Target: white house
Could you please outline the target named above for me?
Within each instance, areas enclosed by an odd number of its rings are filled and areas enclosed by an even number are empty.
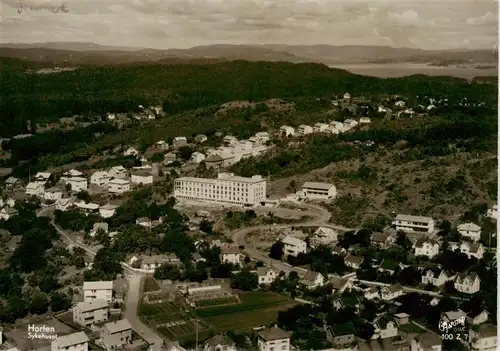
[[[265,267],[258,267],[257,270],[258,282],[259,286],[262,284],[270,284],[274,282],[278,276],[278,275],[275,270]]]
[[[122,166],[114,166],[109,170],[108,175],[110,179],[117,178],[118,178],[122,179],[127,177],[128,175],[127,170]]]
[[[104,171],[96,171],[91,175],[90,182],[93,186],[94,185],[102,187],[108,186],[107,185],[110,179],[108,172]]]
[[[328,183],[312,182],[305,182],[302,187],[301,191],[307,198],[321,200],[326,200],[335,198],[337,193],[336,188],[333,184]]]
[[[481,237],[481,227],[473,223],[469,222],[465,223],[463,223],[459,225],[458,224],[457,230],[459,234],[470,239],[474,241],[479,241]]]
[[[472,294],[477,293],[480,289],[480,279],[476,273],[466,274],[468,273],[461,273],[456,276],[454,283],[454,288],[458,291],[463,293]]]
[[[290,343],[291,333],[286,332],[276,327],[274,327],[258,332],[258,347],[259,351],[290,351],[291,347]]]
[[[343,122],[344,126],[345,126],[349,129],[351,129],[357,126],[358,124],[358,122],[356,120],[352,119],[347,119]]]
[[[85,213],[93,213],[97,212],[100,206],[98,204],[90,202],[88,203],[83,202],[85,201],[81,201],[79,202],[75,202],[74,204],[77,208]]]
[[[351,99],[351,95],[350,94],[346,92],[343,96],[344,101],[345,100],[349,100]]]
[[[56,206],[56,210],[62,211],[64,212],[66,211],[73,206],[73,202],[71,198],[61,198],[57,200],[55,204]]]
[[[99,231],[100,230],[104,231],[104,233],[108,234],[109,228],[109,227],[108,223],[104,222],[96,222],[98,223],[94,223],[93,228],[90,232],[90,236],[93,237],[95,237]]]
[[[108,192],[113,193],[121,194],[131,190],[130,182],[128,180],[117,178],[114,179],[110,180],[108,184]]]
[[[108,218],[112,217],[115,213],[118,206],[110,204],[107,204],[100,207],[99,208],[99,215],[103,218]]]
[[[100,338],[102,342],[107,350],[116,349],[122,348],[132,343],[132,328],[130,324],[127,319],[123,319],[118,321],[106,323],[100,330]]]
[[[363,263],[364,259],[364,258],[360,256],[349,255],[344,258],[345,265],[353,269],[357,270],[361,268],[361,264]]]
[[[439,252],[439,244],[436,240],[428,238],[421,238],[415,243],[414,248],[415,252],[415,256],[425,256],[431,258],[435,257]]]
[[[395,285],[388,286],[381,288],[380,293],[381,299],[387,301],[392,300],[404,294],[403,288],[401,285],[397,284]]]
[[[109,317],[109,306],[107,301],[98,299],[86,302],[81,302],[77,304],[73,307],[73,322],[85,327],[89,327],[95,324],[107,321]]]
[[[371,119],[368,117],[361,117],[359,121],[360,124],[367,124],[371,123]]]
[[[283,238],[282,242],[284,245],[283,251],[285,256],[287,255],[296,256],[301,253],[306,253],[307,251],[307,243],[304,241],[300,239],[288,235]]]
[[[317,122],[313,127],[313,132],[316,133],[321,133],[326,131],[328,127],[328,124]]]
[[[51,342],[51,351],[88,351],[88,347],[89,339],[87,335],[82,331],[66,335],[57,337],[56,339]]]
[[[113,300],[113,281],[88,281],[83,283],[84,301],[85,302],[96,300],[104,300],[110,304]]]
[[[307,271],[303,278],[302,277],[301,282],[309,289],[315,289],[315,288],[323,286],[325,282],[324,276],[320,273],[311,271]]]
[[[430,332],[426,332],[421,334],[417,334],[411,341],[410,347],[410,351],[442,351],[442,342],[441,337],[436,334]]]
[[[67,180],[67,184],[70,184],[71,188],[71,190],[75,192],[86,191],[88,188],[88,182],[86,178],[80,177],[73,177]]]
[[[350,279],[333,276],[328,283],[332,286],[332,295],[335,294],[342,294],[345,290],[350,289],[353,287],[353,283]]]
[[[0,211],[0,219],[5,220],[7,220],[14,216],[18,214],[18,212],[15,208],[9,207],[3,207]]]
[[[270,140],[270,137],[268,132],[257,132],[255,135],[255,137],[258,141],[259,142],[263,144]]]
[[[152,226],[152,221],[150,218],[146,217],[141,217],[136,219],[136,224],[145,228],[151,228]]]
[[[82,177],[83,175],[83,173],[75,169],[71,169],[71,170],[64,172],[61,178],[62,181],[66,181],[74,177]]]
[[[315,246],[322,245],[329,245],[337,241],[338,239],[338,232],[335,230],[331,228],[325,227],[320,227],[314,232],[314,236],[311,239],[311,245]]]
[[[498,327],[495,325],[489,324],[485,324],[480,326],[477,330],[471,328],[469,331],[469,338],[471,350],[476,351],[496,351],[497,347]]]
[[[26,195],[30,196],[34,196],[41,197],[44,195],[44,184],[40,182],[31,182],[27,184],[25,191]]]
[[[461,253],[466,254],[469,258],[473,257],[477,259],[482,259],[485,251],[484,246],[480,243],[470,243],[466,241],[464,241],[459,244],[460,243],[450,242],[449,244],[449,248],[452,252],[458,249]]]
[[[53,188],[46,189],[44,193],[44,199],[50,201],[56,201],[62,198],[62,191],[60,188],[56,187],[51,187]]]
[[[203,348],[203,351],[237,351],[236,345],[234,341],[226,335],[219,334],[214,336],[206,341]]]
[[[365,299],[370,300],[376,299],[380,299],[380,293],[377,287],[369,287],[363,290],[363,295]]]
[[[173,139],[173,147],[177,148],[188,145],[187,144],[187,138],[183,136],[178,136]]]
[[[135,148],[131,147],[127,148],[123,153],[123,156],[138,156],[139,152]]]
[[[407,232],[425,232],[430,233],[434,232],[435,228],[435,223],[433,219],[429,217],[398,214],[395,219],[392,223],[396,228],[397,231],[401,230]]]
[[[398,327],[396,322],[392,316],[387,315],[383,315],[376,318],[372,324],[374,328],[374,333],[371,339],[381,339],[392,338],[398,335]]]
[[[313,133],[313,128],[311,126],[307,125],[300,125],[297,129],[297,133],[300,135],[305,135]]]
[[[280,134],[286,137],[293,136],[294,136],[295,132],[295,129],[293,127],[284,125],[280,127]]]
[[[51,176],[51,173],[49,172],[39,172],[35,175],[34,180],[34,181],[39,182],[45,183],[48,182]]]
[[[200,144],[206,142],[208,139],[206,135],[202,134],[197,134],[195,138],[195,142],[200,143]]]
[[[131,182],[134,184],[139,184],[146,185],[153,184],[153,176],[152,172],[142,170],[138,170],[131,173]]]
[[[221,248],[220,259],[222,263],[230,263],[236,265],[241,265],[241,255],[240,251],[237,247],[231,246],[227,247],[227,246]]]
[[[195,163],[200,163],[205,160],[206,156],[203,153],[199,152],[194,152],[191,156],[191,161]]]
[[[452,272],[447,271],[443,270],[432,269],[428,269],[426,270],[425,270],[421,278],[423,280],[421,280],[423,284],[431,284],[438,287],[443,286],[446,282],[455,280],[455,274]]]

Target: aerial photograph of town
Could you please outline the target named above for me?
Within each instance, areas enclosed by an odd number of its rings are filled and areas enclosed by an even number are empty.
[[[0,0],[0,351],[376,351],[497,351],[497,344],[498,96],[498,10],[496,0],[463,1],[333,0]]]

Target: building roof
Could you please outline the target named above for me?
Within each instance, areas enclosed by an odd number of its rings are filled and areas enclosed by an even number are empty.
[[[239,254],[240,252],[239,248],[234,246],[223,246],[225,247],[221,247],[220,251],[222,255],[227,254]]]
[[[258,336],[266,341],[272,341],[276,340],[289,339],[291,334],[281,329],[276,327],[273,327],[262,331],[258,333]]]
[[[399,318],[409,318],[410,316],[409,314],[402,312],[400,313],[394,314],[394,317]]]
[[[291,236],[290,235],[286,235],[282,240],[283,244],[288,245],[295,246],[299,246],[304,244],[306,242],[302,240]]]
[[[415,244],[415,247],[418,248],[422,248],[426,243],[434,246],[439,244],[436,240],[428,238],[419,238]]]
[[[374,233],[371,238],[372,241],[374,242],[381,243],[385,243],[387,239],[391,236],[389,233]]]
[[[94,300],[93,300],[86,302],[81,302],[76,305],[82,312],[86,312],[108,308],[109,306],[106,300],[98,299]]]
[[[333,187],[334,187],[334,185],[330,183],[312,182],[311,182],[308,181],[303,184],[302,188],[314,189],[329,190]]]
[[[13,177],[9,177],[5,182],[5,184],[14,184],[20,181],[20,179],[18,178]]]
[[[42,184],[38,182],[31,182],[27,184],[26,189],[29,190],[27,189],[31,190],[34,190],[38,188],[43,187],[43,184]]]
[[[119,165],[120,166],[115,166],[110,169],[110,171],[113,171],[118,173],[125,172],[126,172],[126,170],[123,166]]]
[[[113,281],[85,281],[83,284],[83,290],[112,290],[113,286]]]
[[[331,284],[333,289],[339,290],[343,288],[349,281],[348,279],[337,277],[332,277],[329,283]]]
[[[118,206],[116,205],[110,204],[106,204],[102,206],[101,205],[99,209],[102,210],[114,210],[118,208]]]
[[[396,220],[405,221],[418,222],[429,223],[433,221],[433,219],[429,217],[421,216],[417,216],[401,214],[399,214],[396,216]]]
[[[498,327],[494,325],[490,324],[484,324],[480,326],[478,332],[476,333],[480,335],[479,336],[483,338],[496,337],[498,334]]]
[[[458,311],[448,311],[443,313],[443,315],[451,321],[461,318],[466,316],[466,313],[460,310],[456,310]]]
[[[117,178],[110,180],[108,184],[116,184],[120,185],[129,184],[129,181],[124,179]]]
[[[474,253],[478,253],[479,249],[483,246],[482,245],[481,243],[474,243],[470,244],[469,248],[469,252]]]
[[[458,225],[457,228],[458,231],[470,231],[475,232],[481,230],[481,227],[471,222],[466,222],[468,223],[463,223]]]
[[[71,198],[61,198],[56,201],[56,205],[64,206],[71,203]]]
[[[128,320],[126,319],[122,319],[114,322],[112,322],[107,323],[103,326],[110,332],[108,333],[112,334],[127,330],[132,328]]]
[[[267,267],[258,267],[256,271],[257,275],[260,276],[266,276],[269,271],[275,271],[271,268]]]
[[[321,273],[311,271],[307,271],[303,278],[304,281],[313,283]]]
[[[82,331],[82,332],[73,333],[71,334],[58,337],[55,341],[59,347],[60,348],[65,348],[70,346],[79,344],[87,342],[89,342],[89,339],[87,335]]]
[[[138,170],[132,172],[132,176],[149,177],[153,176],[152,175],[152,171]]]
[[[425,332],[425,333],[420,334],[415,337],[414,340],[418,341],[421,347],[425,349],[425,348],[429,348],[433,346],[440,345],[441,345],[441,338],[438,336],[434,334],[429,332]]]
[[[345,259],[345,261],[353,264],[360,265],[363,263],[364,259],[363,257],[358,256],[348,255]]]
[[[96,231],[100,229],[104,230],[106,232],[108,231],[109,227],[108,223],[104,222],[96,222],[98,223],[94,223],[93,228],[94,231]]]
[[[462,283],[466,280],[464,279],[468,279],[472,282],[473,282],[477,279],[479,279],[477,273],[471,273],[469,274],[465,272],[463,273],[457,274],[456,278],[456,282],[459,284],[464,284]]]
[[[226,335],[222,335],[218,334],[220,335],[216,335],[209,339],[205,342],[205,347],[209,347],[214,348],[218,346],[218,345],[223,346],[235,346],[235,342],[230,338]]]
[[[403,289],[403,287],[399,284],[394,284],[396,285],[391,285],[387,287],[385,287],[390,293],[394,293],[400,291],[404,290]]]

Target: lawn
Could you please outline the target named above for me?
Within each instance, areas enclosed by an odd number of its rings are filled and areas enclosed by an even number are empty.
[[[196,307],[197,309],[204,308],[210,308],[223,305],[232,305],[240,303],[237,296],[230,296],[228,297],[222,297],[217,299],[201,300],[195,302]]]
[[[410,324],[403,325],[399,327],[400,330],[404,332],[411,333],[421,333],[425,331],[425,330],[413,323],[408,323]]]
[[[199,309],[195,313],[218,331],[230,330],[237,331],[241,331],[248,330],[254,327],[274,322],[277,318],[278,312],[289,308],[297,304],[295,301],[279,294],[268,292],[248,292],[239,294],[241,303],[236,305]]]
[[[145,293],[150,292],[157,291],[161,289],[159,285],[156,280],[153,277],[149,277],[149,276],[145,278],[144,285],[144,291]]]

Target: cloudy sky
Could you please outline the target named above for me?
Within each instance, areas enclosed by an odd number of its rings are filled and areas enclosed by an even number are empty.
[[[133,46],[164,49],[171,48],[186,48],[199,45],[222,44],[294,44],[369,45],[382,45],[428,49],[479,48],[491,49],[496,46],[498,29],[498,10],[495,0],[413,0],[374,0],[367,2],[350,0],[138,0],[0,0],[0,43],[78,42],[92,42],[104,45]]]

